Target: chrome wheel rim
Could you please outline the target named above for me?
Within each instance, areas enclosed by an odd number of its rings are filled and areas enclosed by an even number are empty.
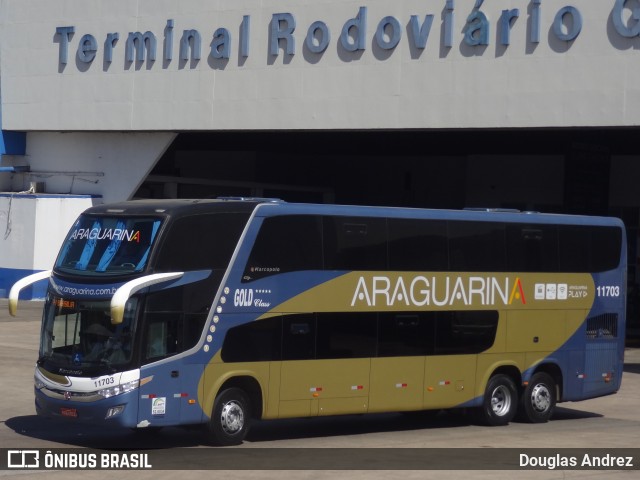
[[[243,429],[245,421],[243,407],[236,401],[229,401],[223,406],[220,418],[222,428],[226,434],[232,435],[236,434]]]
[[[551,404],[551,393],[545,384],[538,384],[532,389],[531,398],[531,404],[534,410],[538,412],[545,412],[550,408]]]
[[[495,388],[492,393],[491,398],[491,408],[494,414],[500,417],[506,415],[510,411],[511,407],[511,396],[509,390],[506,386],[502,385]]]

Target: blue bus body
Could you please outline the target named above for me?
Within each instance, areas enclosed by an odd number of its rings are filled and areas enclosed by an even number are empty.
[[[490,424],[505,423],[515,415],[515,407],[491,412],[486,396],[505,397],[530,421],[547,421],[556,402],[581,400],[615,393],[621,385],[625,336],[626,274],[626,234],[621,220],[610,218],[510,212],[429,210],[397,208],[294,204],[276,201],[159,201],[125,203],[90,208],[71,230],[50,277],[44,315],[40,355],[36,369],[35,404],[39,415],[133,428],[207,424],[217,444],[237,444],[246,434],[249,418],[275,418],[389,411],[479,407]],[[111,344],[129,344],[127,352],[114,361],[112,345],[92,359],[87,339],[100,329]],[[203,251],[225,251],[200,260]],[[119,305],[112,304],[117,295],[124,298]],[[212,425],[221,414],[223,425]],[[215,227],[203,227],[211,219]]]

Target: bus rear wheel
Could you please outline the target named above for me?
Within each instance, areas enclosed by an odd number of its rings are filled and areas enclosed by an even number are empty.
[[[523,393],[518,414],[519,419],[532,423],[545,423],[550,419],[554,411],[557,400],[555,380],[548,374],[543,372],[538,372],[532,376]]]
[[[211,418],[207,426],[209,440],[213,445],[224,446],[237,445],[241,444],[249,431],[251,419],[251,408],[249,399],[246,393],[242,390],[238,388],[230,388],[222,391],[216,398],[214,404]]]
[[[498,374],[491,377],[487,385],[483,399],[483,403],[480,408],[479,415],[480,421],[485,424],[491,426],[500,426],[507,425],[514,417],[517,411],[518,397],[515,384],[509,376],[502,374]]]

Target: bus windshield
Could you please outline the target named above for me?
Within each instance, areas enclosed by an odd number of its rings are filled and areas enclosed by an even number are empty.
[[[81,301],[54,297],[49,299],[45,308],[40,350],[40,364],[46,364],[48,371],[64,373],[73,372],[78,375],[96,375],[111,373],[115,368],[120,370],[132,361],[132,344],[135,325],[133,321],[136,304],[136,299],[130,299],[122,324],[112,325],[109,318],[110,301]]]
[[[76,273],[102,275],[115,275],[142,272],[146,266],[150,251],[159,229],[162,220],[155,218],[144,218],[94,217],[82,215],[71,229],[62,247],[55,265],[55,269],[69,273]]]

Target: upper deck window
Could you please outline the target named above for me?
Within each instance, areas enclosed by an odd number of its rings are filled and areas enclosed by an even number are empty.
[[[276,274],[294,271],[317,270],[323,270],[322,233],[322,218],[314,215],[288,215],[265,218],[246,266],[243,276],[243,281],[250,281]]]
[[[617,269],[621,261],[623,229],[617,226],[563,224],[450,219],[416,218],[353,217],[336,215],[284,215],[266,218],[262,224],[244,271],[243,283],[286,272],[314,270],[392,271],[510,272],[569,272],[573,273],[602,272]]]
[[[144,218],[95,217],[82,215],[77,221],[70,231],[63,245],[55,265],[56,269],[72,273],[118,275],[143,271],[146,266],[151,248],[156,237],[161,223],[160,219]]]
[[[178,219],[165,229],[164,238],[157,254],[154,267],[158,271],[215,270],[226,270],[248,219],[248,214],[242,213],[208,213],[187,216]]]

